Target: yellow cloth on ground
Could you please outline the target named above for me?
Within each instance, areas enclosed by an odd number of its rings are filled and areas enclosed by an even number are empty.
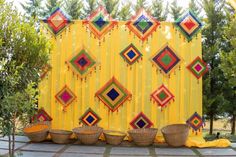
[[[201,148],[212,147],[228,147],[232,144],[231,143],[228,139],[220,139],[212,141],[205,141],[203,138],[189,137],[186,142],[185,146],[190,147],[197,147]]]

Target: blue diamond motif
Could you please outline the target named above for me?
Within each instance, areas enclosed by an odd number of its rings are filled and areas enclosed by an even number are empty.
[[[146,123],[141,119],[137,122],[137,125],[141,128],[143,128],[144,127]]]
[[[87,122],[91,123],[95,120],[91,115],[87,117],[86,120]]]
[[[134,50],[130,50],[127,54],[131,60],[132,59],[137,55],[132,51]]]
[[[110,99],[112,99],[113,102],[119,95],[119,93],[113,88],[107,93],[107,97],[108,95]]]
[[[94,22],[101,30],[105,24],[106,25],[108,22],[104,21],[102,17],[98,17],[100,18],[98,20]]]
[[[86,65],[88,63],[85,58],[81,58],[78,62],[78,64],[82,66],[82,67]]]

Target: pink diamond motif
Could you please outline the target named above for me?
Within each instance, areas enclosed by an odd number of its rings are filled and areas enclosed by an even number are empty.
[[[201,67],[198,63],[195,67],[195,68],[198,72],[202,70],[202,65]]]
[[[65,102],[63,103],[67,103],[71,98],[71,95],[66,91],[64,91],[60,97],[61,97],[61,99]]]

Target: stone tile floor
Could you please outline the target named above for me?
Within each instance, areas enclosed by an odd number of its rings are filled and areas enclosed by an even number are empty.
[[[26,157],[236,157],[236,143],[232,143],[231,147],[225,148],[204,148],[206,149],[191,148],[191,149],[183,147],[184,148],[172,148],[164,146],[140,147],[131,146],[125,147],[118,146],[120,147],[115,146],[100,144],[93,146],[87,146],[72,144],[64,145],[54,144],[49,142],[39,143],[30,143],[27,137],[21,136],[16,136],[16,148],[17,156]],[[8,151],[7,150],[8,145],[7,138],[0,138],[0,156],[7,156]]]

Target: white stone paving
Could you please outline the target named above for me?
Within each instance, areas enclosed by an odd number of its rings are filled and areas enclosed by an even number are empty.
[[[113,147],[111,150],[110,154],[113,155],[149,155],[149,150],[148,148],[136,147]]]
[[[155,151],[157,155],[178,155],[176,156],[180,155],[178,156],[184,155],[189,156],[196,155],[191,149],[185,148],[155,148]]]
[[[228,148],[222,149],[221,148],[217,149],[212,148],[208,148],[206,149],[198,149],[199,152],[203,155],[212,155],[212,156],[216,155],[220,155],[225,156],[223,155],[228,156],[236,156],[236,151],[232,149]]]

